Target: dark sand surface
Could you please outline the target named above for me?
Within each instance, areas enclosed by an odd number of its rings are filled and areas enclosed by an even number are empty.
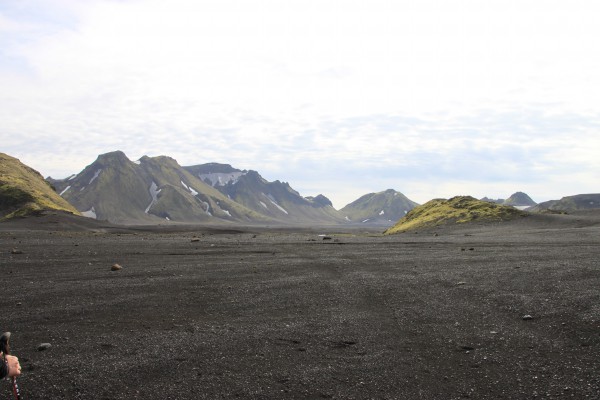
[[[456,399],[600,398],[600,221],[597,212],[565,216],[533,216],[509,223],[453,227],[387,237],[358,228],[288,229],[254,228],[143,227],[123,228],[48,215],[0,224],[0,267],[2,315],[0,329],[12,331],[13,353],[21,358],[24,371],[19,380],[24,399]],[[0,383],[0,398],[9,398],[9,383]],[[38,352],[39,343],[50,343],[52,348]],[[122,271],[110,271],[115,262],[123,266]]]

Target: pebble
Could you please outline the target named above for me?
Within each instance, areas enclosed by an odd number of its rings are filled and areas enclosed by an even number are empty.
[[[52,347],[53,346],[49,343],[42,343],[38,345],[37,348],[38,351],[43,351],[48,349]]]
[[[111,271],[118,271],[122,269],[122,266],[118,264],[113,264],[111,268]]]
[[[532,320],[534,319],[533,316],[532,316],[528,314],[526,315],[525,315],[521,318],[524,320]]]
[[[14,248],[11,250],[11,254],[23,254],[23,252],[21,250]]]

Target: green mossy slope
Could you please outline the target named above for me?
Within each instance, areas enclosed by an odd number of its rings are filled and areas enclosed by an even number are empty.
[[[23,164],[17,159],[0,152],[0,219],[24,216],[44,210],[60,210],[70,212],[79,215],[79,212],[70,204],[58,195],[48,183],[44,179],[40,173],[29,167]]]
[[[413,209],[406,216],[401,219],[391,228],[385,231],[386,234],[390,234],[399,233],[411,230],[427,228],[450,223],[465,223],[473,221],[486,221],[486,222],[510,220],[525,215],[525,213],[512,207],[500,205],[476,199],[470,196],[457,196],[448,200],[444,199],[435,199]]]

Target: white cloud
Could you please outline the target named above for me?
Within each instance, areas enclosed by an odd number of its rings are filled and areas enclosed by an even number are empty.
[[[585,0],[568,2],[506,1],[324,1],[228,0],[218,1],[85,1],[24,1],[22,6],[0,6],[0,113],[2,150],[18,156],[46,174],[66,176],[80,170],[100,153],[120,149],[132,156],[169,154],[183,164],[219,161],[258,170],[269,178],[287,180],[298,190],[316,188],[305,178],[309,164],[323,175],[323,193],[340,206],[355,199],[347,197],[394,187],[423,201],[446,192],[487,187],[504,191],[527,180],[542,193],[562,195],[597,190],[600,104],[600,55],[595,42],[600,33],[596,19],[600,6]],[[395,171],[396,178],[358,178],[373,169]],[[470,165],[476,165],[479,172],[469,179]],[[327,178],[328,170],[340,171],[335,179]],[[578,170],[573,180],[563,172]],[[316,182],[320,174],[311,174],[311,181]]]

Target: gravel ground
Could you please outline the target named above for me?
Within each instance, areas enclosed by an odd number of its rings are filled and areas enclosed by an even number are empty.
[[[299,229],[122,228],[74,225],[42,217],[0,224],[1,329],[12,331],[12,351],[22,360],[23,374],[19,381],[24,399],[456,399],[600,398],[600,226],[597,214],[529,217],[513,223],[450,227],[386,237],[357,228]],[[9,383],[0,383],[0,397],[9,398]],[[41,343],[50,343],[50,349],[38,350]],[[123,269],[110,271],[115,262]]]

